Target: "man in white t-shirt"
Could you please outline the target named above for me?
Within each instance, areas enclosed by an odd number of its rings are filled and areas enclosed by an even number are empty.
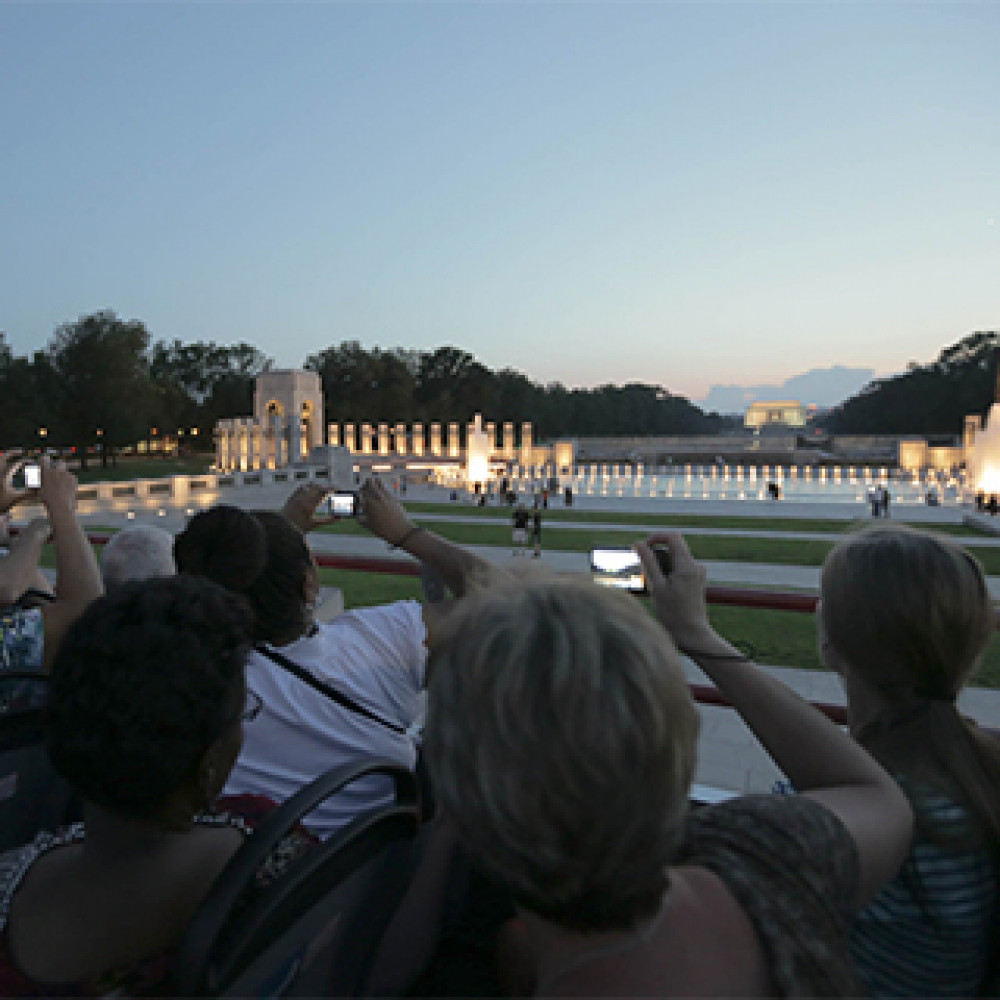
[[[314,778],[333,767],[374,757],[387,759],[411,769],[416,765],[416,729],[422,716],[428,643],[448,603],[421,606],[413,600],[343,612],[328,623],[314,623],[293,641],[252,651],[247,664],[247,687],[261,698],[262,708],[257,717],[244,725],[245,744],[224,790],[224,795],[263,794],[281,802]],[[376,480],[362,486],[363,522],[376,535],[412,554],[442,578],[457,598],[463,596],[471,576],[483,577],[497,572],[488,562],[412,523],[399,502]],[[306,818],[307,825],[324,838],[362,812],[389,800],[389,778],[374,776],[354,783]],[[311,515],[322,498],[321,488],[300,488],[284,508],[285,517],[303,532],[315,525]],[[376,717],[362,714],[334,701],[272,658],[273,654],[287,659]]]
[[[419,602],[402,602],[347,611],[327,623],[318,623],[315,632],[281,648],[279,652],[317,678],[405,732],[396,731],[336,703],[258,651],[251,652],[247,666],[247,687],[259,696],[264,706],[258,717],[245,726],[245,744],[225,788],[225,794],[262,793],[280,802],[327,769],[371,757],[385,758],[413,770],[416,762],[416,743],[407,731],[421,713],[426,659],[426,631]],[[308,826],[323,837],[327,836],[364,810],[386,800],[389,779],[373,777],[360,780],[329,800],[308,818]]]

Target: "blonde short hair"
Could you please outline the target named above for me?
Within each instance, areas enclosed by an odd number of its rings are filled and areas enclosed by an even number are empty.
[[[896,525],[885,525],[865,530],[845,539],[830,553],[823,567],[821,589],[823,624],[829,641],[855,672],[884,695],[900,699],[952,700],[975,670],[993,629],[993,612],[981,566],[974,558],[948,539]]]
[[[426,751],[439,803],[483,865],[508,885],[522,905],[564,925],[585,929],[628,927],[657,911],[666,885],[666,869],[677,848],[694,769],[699,722],[673,642],[633,597],[573,578],[522,580],[472,597],[454,610],[431,654]]]

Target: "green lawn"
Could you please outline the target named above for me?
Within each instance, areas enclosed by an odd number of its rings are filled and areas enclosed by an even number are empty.
[[[743,536],[720,536],[691,534],[687,536],[688,545],[696,558],[705,560],[747,562],[782,565],[820,566],[837,540],[772,539]],[[552,551],[588,552],[593,547],[619,547],[631,545],[645,537],[644,531],[616,531],[586,526],[546,531],[543,524],[543,548]],[[426,526],[438,534],[456,543],[508,547],[511,543],[511,528],[508,521],[494,518],[474,523],[438,521],[422,521]],[[966,545],[967,549],[978,558],[988,575],[1000,575],[1000,549],[986,546]],[[333,533],[352,535],[367,534],[366,530],[354,521],[345,519],[320,530]],[[414,511],[416,521],[421,524],[420,511]]]
[[[764,664],[812,669],[820,669],[816,645],[814,616],[804,613],[749,609],[727,606],[710,606],[710,617],[717,630],[750,657]],[[346,609],[409,598],[420,600],[422,595],[418,578],[327,569],[321,569],[320,576],[323,585],[338,587],[342,590]],[[1000,688],[1000,634],[991,641],[979,674],[972,683],[983,687]]]

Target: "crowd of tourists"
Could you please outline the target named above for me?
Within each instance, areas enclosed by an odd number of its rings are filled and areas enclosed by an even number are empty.
[[[741,653],[712,627],[705,603],[706,574],[678,533],[654,534],[637,546],[652,606],[579,577],[504,570],[413,522],[397,498],[375,479],[361,486],[362,522],[369,531],[412,556],[451,593],[444,599],[360,608],[321,621],[319,573],[307,543],[324,491],[299,486],[279,513],[219,505],[195,515],[175,538],[158,528],[127,528],[113,537],[99,566],[75,513],[76,480],[61,464],[42,458],[40,488],[14,489],[19,457],[0,460],[0,514],[30,500],[47,514],[20,527],[0,563],[0,669],[46,675],[47,753],[83,801],[82,819],[0,855],[0,996],[169,995],[173,952],[214,881],[264,818],[305,784],[338,764],[380,757],[421,773],[428,857],[451,859],[400,903],[432,937],[410,985],[414,995],[465,994],[625,996],[981,996],[996,988],[1000,849],[1000,742],[960,715],[955,699],[975,671],[993,631],[993,610],[980,564],[950,540],[883,521],[838,543],[824,564],[816,619],[822,663],[844,679],[850,724],[847,733]],[[732,704],[787,778],[795,794],[738,796],[709,806],[691,802],[699,724],[681,659],[691,658]],[[332,799],[277,847],[266,877],[272,885],[346,824],[389,799],[388,779],[371,776]],[[447,971],[448,935],[460,938],[474,908],[455,888],[489,898],[477,911],[475,979]],[[55,587],[38,568],[47,542],[55,549]],[[0,725],[21,703],[4,699]],[[450,864],[477,876],[453,879]]]

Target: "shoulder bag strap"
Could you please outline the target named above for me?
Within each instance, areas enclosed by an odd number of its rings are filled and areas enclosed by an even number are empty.
[[[254,648],[280,666],[342,707],[371,720],[399,735],[407,735],[407,729],[380,716],[318,678],[283,654],[262,643],[257,643]]]

